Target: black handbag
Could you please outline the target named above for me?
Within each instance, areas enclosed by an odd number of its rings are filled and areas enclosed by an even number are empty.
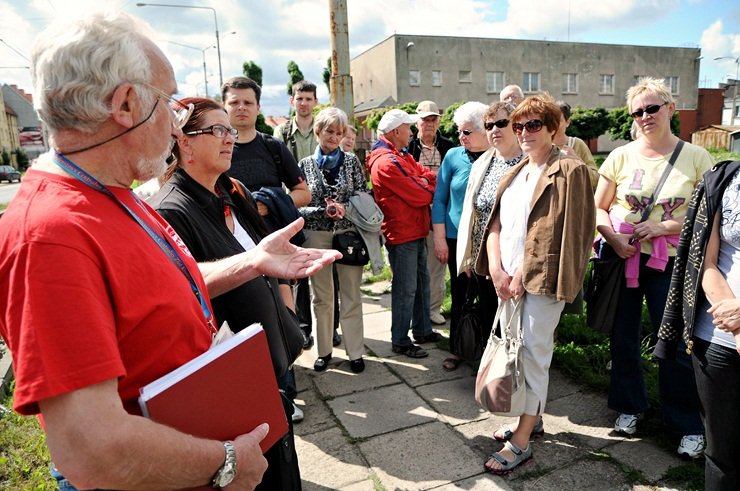
[[[334,234],[332,242],[332,248],[342,253],[342,257],[334,262],[340,264],[358,266],[364,266],[369,262],[370,258],[365,244],[360,234],[352,230]]]
[[[477,280],[474,275],[467,284],[465,301],[461,309],[461,315],[456,327],[452,332],[452,336],[450,340],[450,347],[452,352],[465,361],[476,361],[481,359],[485,347],[486,339],[484,332],[481,312],[483,308],[478,295]]]
[[[591,259],[591,270],[587,284],[587,288],[584,296],[587,304],[586,321],[588,326],[595,330],[608,335],[612,330],[621,288],[624,281],[624,273],[625,261],[614,253],[614,257],[606,259],[595,258]]]

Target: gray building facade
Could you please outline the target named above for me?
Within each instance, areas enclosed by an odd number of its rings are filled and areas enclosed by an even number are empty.
[[[394,34],[351,60],[351,69],[355,105],[365,104],[391,97],[399,103],[432,99],[442,108],[456,102],[477,100],[486,103],[497,100],[500,92],[506,85],[517,84],[528,94],[544,91],[575,106],[614,108],[625,104],[625,93],[640,77],[649,76],[665,79],[671,89],[679,109],[695,109],[697,105],[700,49],[617,45],[545,41]]]

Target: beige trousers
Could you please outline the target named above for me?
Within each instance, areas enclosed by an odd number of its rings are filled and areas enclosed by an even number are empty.
[[[521,310],[522,321],[523,343],[522,361],[526,386],[526,400],[524,413],[528,415],[538,415],[544,412],[547,397],[549,381],[549,369],[553,355],[554,339],[554,332],[560,318],[565,302],[556,300],[555,296],[545,295],[534,295],[525,293]],[[514,311],[514,302],[508,300],[502,307],[500,322],[503,327]]]
[[[364,355],[364,332],[361,293],[360,289],[363,267],[336,264],[339,286],[340,310],[340,321],[345,349],[350,360],[358,359]],[[316,322],[316,335],[318,352],[319,356],[328,356],[332,351],[332,343],[334,319],[334,285],[331,267],[326,267],[317,273],[310,277],[313,311]],[[302,247],[330,249],[332,245],[333,232],[306,230],[307,240]]]
[[[430,314],[439,313],[446,293],[445,277],[447,265],[439,261],[434,254],[434,247],[433,232],[430,232],[426,239],[427,251],[427,263],[430,279]]]

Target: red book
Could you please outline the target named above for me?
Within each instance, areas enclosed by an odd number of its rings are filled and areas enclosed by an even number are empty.
[[[253,324],[180,367],[141,388],[139,402],[143,415],[157,422],[195,436],[225,441],[251,431],[264,421],[270,425],[269,433],[260,444],[263,453],[276,443],[289,429],[274,373],[265,333],[260,325]]]

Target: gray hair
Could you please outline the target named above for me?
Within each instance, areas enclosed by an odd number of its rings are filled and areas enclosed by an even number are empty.
[[[487,105],[477,101],[475,102],[467,102],[455,110],[453,117],[454,123],[459,127],[466,123],[472,123],[477,130],[483,130],[483,119],[488,107]]]
[[[317,135],[323,130],[337,124],[343,133],[348,126],[348,117],[344,111],[335,107],[326,107],[317,114],[314,119],[314,130]]]
[[[42,121],[53,131],[72,128],[92,134],[110,115],[110,101],[112,93],[124,82],[139,83],[151,81],[152,72],[150,54],[146,47],[147,29],[141,22],[124,13],[109,13],[97,12],[68,23],[55,23],[41,33],[36,40],[32,49],[31,60],[32,67],[31,74],[35,93],[34,104]],[[156,97],[148,88],[137,87],[143,104],[150,105]]]

